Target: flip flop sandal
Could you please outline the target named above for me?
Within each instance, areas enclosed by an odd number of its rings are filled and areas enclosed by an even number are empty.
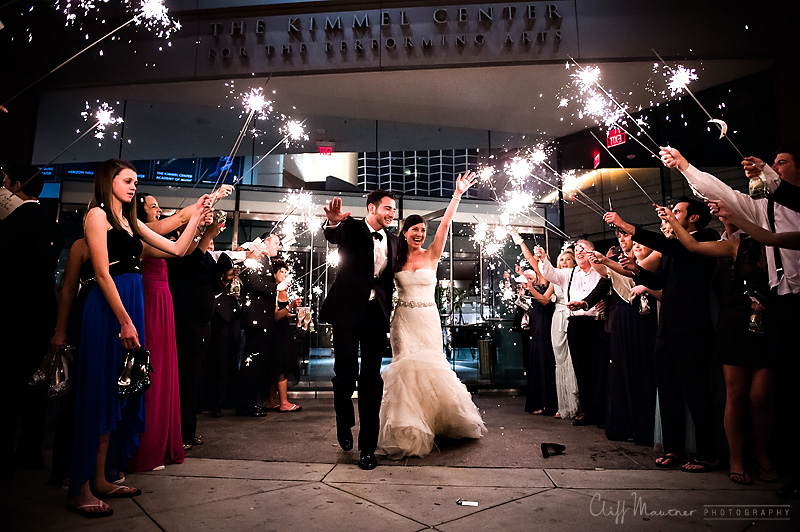
[[[114,488],[108,493],[98,495],[98,498],[131,498],[139,496],[142,492],[141,489],[131,487],[122,485],[119,485]]]
[[[735,472],[729,472],[728,475],[731,481],[737,484],[744,485],[753,485],[754,483],[745,473]]]
[[[704,473],[716,470],[718,466],[705,461],[695,459],[691,459],[691,460],[682,466],[681,469],[683,472],[694,473]],[[695,468],[687,467],[691,465],[696,466]]]
[[[670,468],[675,467],[680,459],[677,455],[673,454],[666,454],[661,456],[656,460],[661,460],[660,462],[658,461],[655,462],[655,465],[660,468]]]
[[[77,514],[87,518],[99,518],[108,517],[113,515],[113,508],[108,508],[101,512],[91,512],[86,509],[93,508],[101,508],[104,506],[101,504],[84,504],[86,505],[75,506],[67,505],[66,508],[69,511]]]
[[[756,464],[760,480],[764,482],[774,482],[778,480],[778,476],[774,468],[768,468],[768,469]]]
[[[279,407],[278,411],[283,413],[288,412],[298,412],[302,410],[302,406],[297,405],[293,405],[291,408],[287,409],[280,409]]]

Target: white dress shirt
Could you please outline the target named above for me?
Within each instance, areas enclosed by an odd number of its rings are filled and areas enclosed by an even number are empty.
[[[552,266],[549,261],[546,260],[539,263],[539,267],[542,274],[547,280],[561,286],[567,302],[583,300],[596,286],[601,278],[600,274],[591,266],[586,273],[577,266],[572,269],[557,269]],[[570,311],[570,316],[597,316],[597,311],[592,307],[587,310]]]
[[[732,209],[748,220],[770,231],[767,211],[768,199],[753,199],[749,195],[736,191],[717,178],[690,165],[683,174],[692,187],[708,199],[721,200]],[[800,293],[800,250],[794,250],[778,248],[784,272],[779,281],[774,258],[774,247],[765,245],[769,279],[769,284],[771,288],[777,287],[778,294]],[[776,203],[774,207],[775,225],[776,232],[788,232],[800,230],[800,213]]]
[[[385,230],[382,228],[375,230],[365,219],[364,222],[372,235],[372,233],[377,233],[381,236],[380,240],[372,236],[373,244],[374,274],[374,278],[378,278],[383,272],[388,265],[388,239]],[[370,300],[375,299],[375,292],[373,288],[370,293]]]

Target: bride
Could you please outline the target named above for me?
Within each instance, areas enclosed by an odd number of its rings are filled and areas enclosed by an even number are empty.
[[[472,171],[457,177],[454,193],[431,245],[426,249],[421,248],[426,236],[426,224],[420,215],[412,215],[404,220],[397,260],[395,264],[395,280],[398,292],[398,299],[390,327],[393,356],[391,364],[383,371],[384,389],[380,412],[380,432],[377,452],[395,460],[410,456],[424,457],[431,452],[435,436],[450,438],[480,438],[486,431],[484,423],[466,388],[449,366],[442,349],[442,333],[438,311],[434,298],[437,265],[442,253],[450,224],[456,211],[462,194],[475,183],[476,177]]]

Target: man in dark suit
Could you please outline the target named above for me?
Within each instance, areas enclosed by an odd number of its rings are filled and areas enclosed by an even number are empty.
[[[266,409],[257,404],[259,393],[263,391],[267,381],[269,347],[271,343],[270,333],[273,325],[278,285],[275,279],[270,258],[276,256],[281,242],[277,235],[264,234],[262,238],[266,251],[265,255],[250,268],[245,262],[245,268],[240,274],[243,289],[242,326],[245,336],[245,349],[239,375],[240,381],[239,398],[237,408],[237,415],[260,417],[266,415]]]
[[[717,467],[715,439],[716,421],[711,393],[709,388],[713,342],[713,327],[711,319],[710,286],[716,263],[715,259],[690,252],[678,241],[627,223],[615,212],[605,214],[605,220],[631,235],[633,240],[662,253],[663,257],[658,273],[639,269],[635,272],[634,281],[650,288],[662,289],[662,304],[654,352],[659,402],[663,431],[664,454],[655,464],[664,468],[675,465],[684,448],[684,402],[689,409],[695,426],[698,457],[683,465],[682,470],[692,472],[703,472]],[[702,203],[691,198],[682,197],[676,201],[673,211],[680,222],[698,241],[717,240],[717,234],[705,228],[711,218],[708,208]]]
[[[211,410],[211,417],[218,418],[224,415],[222,410],[226,401],[226,397],[238,388],[235,381],[238,381],[238,358],[241,345],[241,310],[240,293],[236,291],[242,289],[238,275],[238,268],[232,268],[224,274],[223,279],[226,287],[216,298],[214,315],[212,319],[209,352],[209,362],[206,373],[206,379],[208,395],[208,405]],[[224,253],[219,260],[230,260]]]
[[[3,186],[23,202],[0,222],[0,276],[3,280],[3,303],[0,307],[0,334],[4,367],[0,375],[0,396],[10,418],[5,420],[0,431],[0,474],[10,474],[18,420],[22,425],[22,434],[18,443],[15,462],[17,466],[34,468],[43,466],[42,447],[46,406],[46,387],[33,389],[28,385],[28,381],[43,359],[55,325],[56,307],[55,274],[58,258],[63,242],[63,236],[52,214],[48,213],[38,200],[44,184],[43,175],[34,167],[27,164],[8,168],[3,174]]]
[[[388,337],[392,295],[394,285],[392,264],[397,255],[398,237],[385,231],[394,220],[396,205],[393,192],[378,189],[367,196],[367,215],[364,220],[354,220],[348,212],[342,212],[341,198],[333,198],[324,209],[328,220],[324,231],[327,241],[338,246],[339,260],[338,272],[319,313],[319,319],[333,325],[334,367],[333,387],[338,441],[344,451],[352,450],[353,442],[351,429],[355,424],[355,413],[351,398],[358,381],[360,426],[358,441],[360,456],[359,466],[368,471],[378,466],[375,456],[379,432],[379,415],[383,386],[380,370],[382,358],[388,351]],[[361,348],[361,368],[359,373],[359,344]]]

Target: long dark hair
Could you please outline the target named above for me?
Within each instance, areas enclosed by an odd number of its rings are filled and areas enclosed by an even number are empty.
[[[151,197],[152,195],[148,193],[136,193],[135,199],[137,206],[136,212],[138,220],[143,223],[147,223],[147,214],[144,208],[147,197]]]
[[[125,169],[129,169],[136,172],[134,165],[131,162],[114,159],[110,159],[100,163],[95,173],[94,186],[94,196],[90,205],[90,209],[97,205],[105,211],[109,222],[115,229],[123,230],[120,219],[119,221],[111,208],[111,199],[113,195],[113,180],[119,173]],[[140,235],[136,207],[137,200],[135,198],[130,202],[122,205],[122,216],[127,219],[134,234]]]
[[[409,228],[421,223],[425,224],[425,220],[419,215],[413,214],[404,219],[401,231],[400,240],[398,248],[398,251],[393,270],[396,272],[401,271],[406,263],[408,258],[408,245],[405,236]]]

